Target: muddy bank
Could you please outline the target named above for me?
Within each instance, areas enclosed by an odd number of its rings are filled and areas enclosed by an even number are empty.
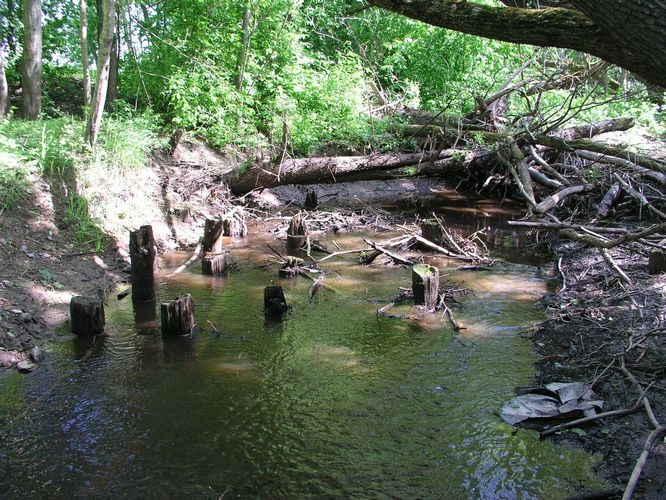
[[[23,203],[0,214],[0,368],[14,367],[18,362],[31,360],[30,352],[33,348],[70,334],[63,326],[69,317],[69,303],[73,295],[106,296],[129,278],[128,233],[144,224],[152,224],[160,254],[197,243],[206,218],[221,213],[230,206],[228,190],[219,182],[221,174],[236,164],[234,160],[200,144],[184,141],[173,156],[158,151],[144,168],[128,170],[91,169],[79,173],[77,178],[59,179],[33,175],[28,179],[27,198]],[[66,218],[69,195],[72,191],[95,203],[88,203],[88,212],[104,234],[106,251],[96,251],[91,243],[83,243],[76,238],[77,225]]]
[[[307,193],[312,191],[316,194],[319,206],[323,208],[344,207],[362,207],[368,205],[403,205],[422,206],[437,198],[438,193],[450,189],[443,181],[429,178],[413,178],[411,179],[400,179],[342,182],[334,184],[284,185],[249,193],[245,198],[249,204],[258,206],[263,209],[272,210],[288,207],[299,208],[305,207]]]
[[[579,381],[592,384],[595,392],[605,401],[604,411],[629,408],[635,405],[642,392],[635,383],[639,383],[663,426],[666,414],[666,275],[649,276],[647,270],[647,249],[638,245],[613,250],[611,255],[631,280],[631,284],[622,283],[594,249],[586,248],[577,243],[553,241],[556,277],[552,286],[559,293],[548,293],[543,302],[551,317],[539,327],[533,336],[534,347],[542,357],[537,364],[536,385],[542,385],[555,381]],[[599,472],[618,493],[624,490],[647,437],[654,428],[643,405],[635,413],[611,417],[547,438],[585,449],[600,456]],[[637,495],[644,498],[666,498],[666,447],[662,438],[654,447],[638,486]]]

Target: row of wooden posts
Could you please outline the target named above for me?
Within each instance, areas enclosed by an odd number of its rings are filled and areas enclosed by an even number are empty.
[[[133,302],[145,302],[154,301],[156,297],[156,279],[158,271],[158,258],[152,226],[146,225],[130,232],[129,243],[131,266],[132,298]],[[233,220],[206,219],[201,245],[204,256],[202,263],[202,274],[216,276],[225,275],[227,270],[226,259],[223,249],[223,236],[245,236],[247,228],[238,226]],[[104,300],[96,297],[74,296],[70,303],[71,331],[78,335],[86,336],[103,334],[105,326]],[[166,335],[180,335],[192,333],[195,326],[194,313],[194,305],[191,295],[187,294],[160,305],[161,332]],[[425,305],[431,308],[437,305],[439,285],[439,271],[436,267],[425,264],[421,264],[413,266],[412,279],[415,305]],[[264,289],[264,311],[266,316],[282,316],[289,310],[281,286],[269,286]],[[302,249],[308,236],[302,217],[298,213],[290,223],[287,238],[287,252]]]
[[[132,296],[133,302],[145,302],[154,301],[156,297],[156,279],[158,271],[158,256],[152,226],[146,224],[135,231],[130,231],[129,243],[131,266]],[[222,236],[231,235],[245,235],[245,230],[236,226],[234,221],[206,219],[202,242],[202,249],[205,253],[202,263],[202,273],[206,275],[220,276],[226,274],[226,264]],[[96,297],[75,296],[71,299],[70,306],[71,329],[74,334],[85,336],[98,335],[104,333],[105,325],[104,300]],[[195,326],[194,313],[194,305],[191,295],[187,294],[160,305],[161,330],[164,335],[180,335],[192,333]]]

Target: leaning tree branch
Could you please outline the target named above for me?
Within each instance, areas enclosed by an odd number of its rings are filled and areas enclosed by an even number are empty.
[[[642,0],[606,0],[602,3],[597,0],[577,0],[558,4],[566,7],[548,7],[541,9],[514,7],[494,7],[461,0],[369,0],[369,5],[384,8],[435,26],[492,39],[548,47],[568,48],[589,53],[630,70],[656,85],[666,86],[666,53],[663,49],[663,40],[666,29],[663,22],[654,21],[666,18],[666,2],[660,0],[649,2]],[[632,28],[616,30],[617,22],[630,23]]]
[[[612,240],[606,240],[587,234],[581,234],[572,229],[563,229],[559,230],[558,235],[562,238],[569,239],[601,248],[610,249],[620,245],[632,242],[666,230],[666,222],[652,226],[636,233],[624,234]]]

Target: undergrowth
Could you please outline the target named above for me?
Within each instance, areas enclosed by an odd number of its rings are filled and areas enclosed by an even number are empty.
[[[151,150],[161,144],[157,133],[158,121],[155,116],[149,113],[134,115],[129,112],[121,112],[105,119],[97,148],[93,151],[83,139],[85,124],[83,120],[71,117],[48,118],[35,121],[28,121],[13,119],[0,121],[0,211],[12,210],[20,204],[29,202],[31,194],[29,176],[40,175],[53,184],[67,184],[69,193],[66,199],[63,222],[71,227],[78,243],[99,251],[103,249],[105,237],[99,223],[90,216],[89,203],[93,202],[77,192],[78,181],[90,169],[104,169],[107,173],[138,168],[146,164]]]

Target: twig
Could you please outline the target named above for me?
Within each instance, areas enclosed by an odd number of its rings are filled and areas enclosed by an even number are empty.
[[[215,334],[219,337],[221,336],[220,332],[219,331],[215,326],[210,320],[207,320],[207,322],[213,329]]]
[[[363,239],[365,243],[375,250],[383,253],[395,261],[402,264],[407,265],[413,265],[414,263],[413,261],[391,252],[375,243],[367,239]]]
[[[565,429],[577,426],[604,418],[614,416],[619,416],[632,413],[639,411],[642,405],[643,396],[642,394],[632,407],[610,411],[587,417],[584,417],[579,419],[564,423],[547,430],[540,433],[540,439]]]
[[[644,444],[643,449],[636,463],[626,487],[622,499],[625,500],[630,500],[633,496],[634,492],[651,451],[654,444],[659,437],[666,432],[666,426],[662,426],[653,430],[649,435]]]
[[[608,265],[614,269],[618,273],[624,283],[628,284],[632,284],[631,279],[624,272],[610,255],[607,249],[603,248],[598,248],[599,252]]]
[[[562,278],[562,287],[559,292],[560,294],[564,292],[566,290],[567,286],[566,281],[566,277],[562,269],[562,258],[560,257],[557,264],[558,268],[558,270]]]
[[[200,238],[196,248],[195,249],[193,254],[190,259],[180,266],[172,273],[166,276],[168,278],[172,277],[181,272],[197,260],[202,249],[203,238]]]

